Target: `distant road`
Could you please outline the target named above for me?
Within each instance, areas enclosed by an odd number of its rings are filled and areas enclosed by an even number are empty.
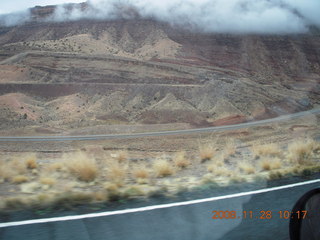
[[[188,134],[199,133],[214,132],[218,132],[228,130],[234,130],[249,127],[262,125],[282,121],[294,119],[306,116],[312,114],[316,114],[320,113],[320,108],[286,115],[279,116],[274,118],[256,121],[237,124],[231,125],[211,127],[206,128],[190,129],[170,131],[156,132],[137,133],[129,134],[116,134],[94,135],[88,135],[66,136],[0,136],[0,142],[26,142],[30,141],[37,142],[68,141],[74,141],[95,140],[116,139],[137,138],[141,137],[164,136],[171,135]]]

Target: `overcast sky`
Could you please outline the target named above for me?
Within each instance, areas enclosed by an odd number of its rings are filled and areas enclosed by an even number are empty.
[[[84,0],[0,0],[0,14],[8,13],[25,10],[25,9],[33,7],[37,5],[43,6],[47,5],[51,5],[64,3],[68,3],[75,2],[73,3],[79,2],[77,3],[86,1]]]
[[[196,28],[202,31],[213,32],[252,33],[299,33],[308,31],[308,26],[313,25],[320,26],[320,0],[88,0],[89,8],[84,11],[76,7],[71,11],[60,5],[52,16],[46,20],[55,21],[71,21],[81,19],[102,19],[107,20],[121,17],[130,18],[131,11],[124,11],[127,9],[135,9],[141,16],[146,18],[151,17],[160,20],[175,24],[179,24]],[[0,0],[0,14],[21,11],[31,7],[66,3],[84,2],[86,0]],[[10,26],[26,22],[31,17],[26,10],[25,13],[11,14],[2,18],[4,25]]]

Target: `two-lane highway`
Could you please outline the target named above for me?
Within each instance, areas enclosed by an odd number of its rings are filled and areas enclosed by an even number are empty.
[[[269,119],[262,120],[243,123],[231,125],[211,127],[206,128],[190,129],[172,131],[156,132],[137,133],[129,134],[117,134],[95,135],[89,135],[67,136],[0,136],[0,142],[28,142],[32,141],[36,142],[40,142],[47,141],[45,142],[54,141],[73,141],[96,140],[117,139],[134,138],[156,136],[164,136],[184,134],[202,133],[211,132],[219,132],[229,130],[235,130],[248,127],[259,126],[266,124],[274,123],[304,117],[312,114],[316,114],[320,113],[320,109],[313,109],[306,111],[300,112],[287,115],[284,115]]]

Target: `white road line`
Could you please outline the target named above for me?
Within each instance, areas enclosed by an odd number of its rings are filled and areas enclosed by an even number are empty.
[[[92,218],[102,217],[116,215],[148,211],[159,209],[169,208],[190,205],[208,202],[215,201],[252,195],[274,191],[280,190],[302,186],[310,184],[319,183],[320,179],[314,180],[292,184],[276,187],[268,188],[246,192],[244,192],[222,196],[208,198],[188,201],[157,205],[149,206],[145,207],[112,211],[97,213],[69,216],[49,218],[39,219],[20,221],[14,222],[0,223],[0,228],[4,228],[9,227],[26,225],[56,222],[78,220]]]

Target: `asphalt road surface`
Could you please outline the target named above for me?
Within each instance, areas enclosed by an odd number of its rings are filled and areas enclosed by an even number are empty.
[[[107,239],[112,240],[161,240],[165,239],[176,240],[195,240],[199,239],[222,240],[237,240],[241,239],[252,240],[268,240],[272,239],[279,240],[289,240],[289,219],[280,218],[279,211],[291,211],[294,204],[304,193],[312,189],[320,187],[320,179],[311,180],[278,188],[268,183],[264,189],[251,192],[245,192],[217,197],[183,202],[173,203],[98,213],[99,214],[78,215],[56,218],[40,219],[29,222],[11,222],[18,216],[13,216],[8,219],[9,223],[0,223],[0,239],[5,240],[101,240]],[[213,219],[214,211],[236,211],[236,219]],[[246,219],[244,216],[246,210]],[[271,211],[269,215],[267,211]]]
[[[316,114],[320,113],[320,109],[312,109],[312,110],[300,112],[268,119],[250,122],[238,124],[205,128],[191,129],[171,131],[157,132],[138,133],[130,134],[118,134],[96,135],[90,135],[68,136],[15,136],[0,136],[0,142],[12,142],[41,141],[70,141],[93,140],[116,139],[132,138],[154,136],[164,136],[168,135],[189,134],[195,133],[216,132],[228,130],[234,130],[247,127],[258,126],[265,124],[268,124],[276,122],[299,118],[312,114]]]

